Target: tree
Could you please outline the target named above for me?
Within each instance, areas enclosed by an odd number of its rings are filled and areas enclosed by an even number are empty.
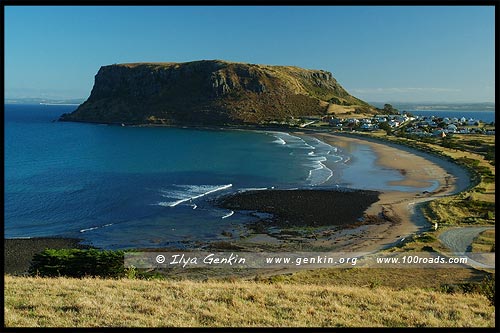
[[[393,108],[394,107],[390,104],[384,104],[384,108],[383,109],[384,113],[389,114],[396,114],[400,112],[397,109]]]
[[[389,135],[390,135],[392,131],[392,129],[388,122],[383,122],[378,124],[379,129],[385,130],[388,136]]]
[[[441,145],[446,148],[455,149],[456,149],[457,145],[456,144],[452,139],[450,136],[445,136],[447,137],[443,137],[442,140]]]

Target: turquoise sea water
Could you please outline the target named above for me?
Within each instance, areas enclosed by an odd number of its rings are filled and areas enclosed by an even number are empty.
[[[249,220],[248,216],[215,208],[209,202],[216,196],[250,188],[282,188],[322,186],[331,186],[334,178],[331,165],[343,160],[332,147],[314,139],[296,137],[286,133],[141,127],[127,127],[65,122],[54,122],[62,113],[71,112],[75,106],[5,105],[5,237],[61,236],[79,237],[94,245],[107,248],[178,245],[192,241],[225,238],[219,234],[224,230],[237,230]]]
[[[74,110],[77,106],[65,105],[5,105],[5,212],[4,237],[65,236],[83,238],[85,243],[105,248],[182,246],[208,240],[227,240],[221,231],[230,231],[237,237],[251,217],[244,213],[215,208],[211,202],[217,196],[248,189],[281,188],[317,188],[342,186],[378,190],[391,189],[406,190],[410,188],[390,186],[388,182],[402,179],[398,171],[376,168],[374,153],[364,145],[356,145],[346,152],[313,138],[269,131],[208,130],[156,127],[127,127],[54,121],[62,114]]]

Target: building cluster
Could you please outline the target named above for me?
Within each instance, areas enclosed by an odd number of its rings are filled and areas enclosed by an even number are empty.
[[[414,120],[409,125],[405,127],[405,132],[408,134],[412,134],[420,136],[445,136],[448,134],[488,134],[495,135],[495,130],[486,130],[482,127],[478,127],[480,124],[480,120],[471,118],[467,119],[465,117],[459,118],[450,118],[446,117],[442,118],[434,116],[416,116]]]
[[[486,130],[480,126],[480,121],[472,118],[466,119],[465,117],[459,118],[442,118],[434,116],[413,116],[405,113],[395,115],[376,115],[372,117],[358,118],[337,118],[333,116],[327,116],[323,117],[323,121],[328,122],[330,126],[337,130],[345,130],[350,131],[354,130],[369,131],[380,129],[401,129],[407,134],[411,134],[419,136],[439,136],[443,137],[449,134],[474,134],[474,133],[495,135],[495,130]]]
[[[416,118],[411,117],[406,114],[398,114],[396,115],[376,115],[372,117],[358,118],[338,118],[331,116],[327,116],[323,117],[323,121],[327,122],[336,129],[341,130],[351,130],[353,129],[367,131],[375,130],[380,128],[380,124],[385,123],[392,128],[397,128],[403,124]]]

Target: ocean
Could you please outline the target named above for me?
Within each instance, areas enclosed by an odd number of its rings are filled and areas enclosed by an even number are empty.
[[[230,231],[237,235],[250,219],[248,215],[216,208],[210,202],[216,196],[248,189],[309,187],[331,186],[334,178],[331,165],[342,161],[343,157],[335,153],[336,149],[313,138],[302,138],[285,133],[230,130],[208,130],[148,127],[128,127],[55,121],[63,113],[73,111],[77,106],[59,105],[5,105],[5,237],[65,236],[83,238],[86,243],[105,248],[178,246],[199,240],[227,239],[220,232]]]
[[[389,189],[412,190],[408,188],[391,186],[389,182],[403,179],[397,170],[378,169],[375,165],[376,156],[366,145],[359,145],[347,152],[310,137],[272,131],[217,130],[160,127],[126,127],[110,125],[62,122],[56,121],[61,114],[73,111],[77,105],[25,105],[5,104],[5,120],[4,229],[6,238],[53,236],[82,238],[84,243],[107,249],[151,247],[185,247],[200,241],[229,240],[221,232],[228,231],[236,238],[245,231],[245,224],[256,218],[244,212],[235,212],[215,207],[212,201],[219,196],[250,189],[278,189],[346,187],[379,190]]]
[[[495,112],[490,110],[486,111],[478,111],[456,110],[409,110],[410,114],[421,116],[428,116],[432,115],[443,118],[446,117],[451,118],[455,118],[459,119],[463,117],[467,119],[471,119],[480,120],[486,123],[495,122]]]

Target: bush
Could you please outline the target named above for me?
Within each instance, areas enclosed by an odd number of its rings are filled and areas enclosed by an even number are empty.
[[[477,166],[476,168],[476,172],[477,171],[482,174],[485,175],[492,175],[492,172],[489,167],[485,166]]]
[[[495,177],[491,175],[487,175],[482,178],[482,181],[486,183],[495,183]]]
[[[457,159],[458,162],[469,166],[477,167],[479,165],[479,161],[478,160],[465,157],[462,157]]]
[[[479,285],[479,290],[480,294],[485,295],[494,307],[495,305],[495,276],[493,275],[487,275],[481,282]]]
[[[77,249],[47,249],[40,253],[35,255],[30,268],[30,274],[50,277],[61,276],[76,277],[93,276],[117,278],[126,276],[126,271],[124,265],[124,251],[115,251],[109,250],[105,251],[94,249],[85,250]]]
[[[440,290],[441,292],[453,294],[454,293],[475,293],[483,295],[491,302],[491,305],[495,306],[495,278],[494,274],[490,275],[486,275],[481,282],[470,282],[458,284],[446,284],[441,286]]]
[[[417,238],[416,239],[416,240],[421,242],[426,243],[434,242],[437,239],[432,235],[427,233],[422,235]]]

